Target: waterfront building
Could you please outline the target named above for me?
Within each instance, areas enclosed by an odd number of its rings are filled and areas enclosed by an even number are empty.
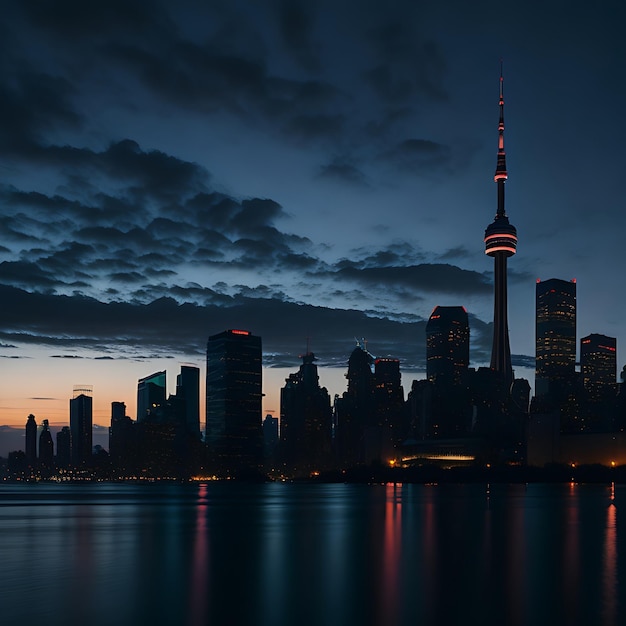
[[[329,393],[326,388],[320,386],[315,354],[308,352],[302,357],[302,364],[297,372],[290,375],[281,391],[280,436],[280,456],[288,471],[299,473],[319,470],[328,466],[331,458],[332,412]]]
[[[586,390],[591,393],[598,389],[611,387],[615,388],[616,382],[617,361],[616,338],[593,333],[581,339],[580,350],[580,361],[583,384]]]
[[[29,414],[27,418],[27,422],[25,426],[25,459],[28,466],[33,467],[36,465],[37,457],[37,425],[35,417],[33,414]]]
[[[536,396],[551,404],[562,401],[571,389],[575,379],[576,347],[576,280],[567,281],[553,278],[545,281],[538,280],[536,284],[536,349],[535,392]]]
[[[263,454],[265,460],[270,462],[274,460],[276,450],[279,440],[279,419],[269,414],[267,414],[264,419],[262,424],[264,449]]]
[[[137,391],[137,421],[141,422],[149,416],[154,413],[165,403],[166,395],[166,371],[160,371],[138,380]]]
[[[338,463],[343,467],[348,467],[373,461],[377,456],[372,457],[367,442],[366,432],[375,422],[374,385],[374,376],[372,370],[375,358],[368,352],[365,342],[357,342],[357,345],[352,352],[348,361],[348,370],[346,375],[348,382],[347,391],[335,399],[334,413],[335,429],[335,444]]]
[[[427,398],[429,410],[425,416],[424,433],[427,437],[444,438],[466,436],[471,428],[471,409],[469,383],[469,354],[470,332],[467,310],[461,306],[438,306],[433,310],[426,327],[426,343],[427,377],[430,388]]]
[[[469,365],[470,330],[467,311],[464,306],[437,306],[433,311],[426,326],[426,353],[427,377],[429,381],[443,380],[447,383],[454,384],[459,384],[466,378]]]
[[[200,439],[200,371],[198,367],[187,365],[182,365],[181,370],[176,379],[176,396],[180,401],[181,418],[188,432]]]
[[[136,466],[138,452],[137,447],[137,438],[136,423],[132,421],[130,417],[126,415],[126,406],[124,402],[115,401],[111,403],[111,421],[109,431],[109,453],[112,464],[116,469],[123,470],[130,469]]]
[[[69,426],[64,426],[56,433],[56,463],[59,468],[66,468],[70,465],[71,459],[71,432]]]
[[[53,468],[54,462],[54,449],[52,437],[49,427],[49,422],[47,418],[42,421],[42,429],[39,438],[39,463],[41,467],[49,470]]]
[[[263,442],[261,424],[262,378],[262,339],[246,330],[231,329],[209,337],[207,344],[206,397],[206,440],[210,463],[220,470],[237,472],[258,467],[262,459]]]
[[[83,385],[74,387],[73,397],[70,401],[70,420],[71,442],[71,461],[74,466],[91,462],[92,452],[92,448],[93,406],[92,387]]]

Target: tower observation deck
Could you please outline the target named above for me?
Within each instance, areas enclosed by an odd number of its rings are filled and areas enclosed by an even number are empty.
[[[502,72],[500,76],[498,142],[497,163],[494,179],[497,185],[497,210],[494,221],[489,225],[485,231],[484,241],[486,254],[494,258],[494,330],[490,368],[501,374],[508,385],[513,379],[508,329],[507,270],[507,259],[516,253],[517,241],[517,230],[509,221],[504,208],[505,188],[505,182],[507,178],[506,159],[504,147],[504,114],[503,77]]]

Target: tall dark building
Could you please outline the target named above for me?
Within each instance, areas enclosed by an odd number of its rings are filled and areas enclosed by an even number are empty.
[[[426,327],[426,343],[427,377],[431,382],[441,378],[450,383],[458,384],[466,374],[469,366],[469,352],[470,332],[467,312],[463,306],[438,306],[433,310]]]
[[[48,420],[44,419],[42,422],[42,429],[39,438],[39,461],[42,468],[51,469],[54,463],[54,448]]]
[[[598,334],[591,334],[581,339],[580,354],[580,361],[583,384],[587,391],[603,387],[616,386],[616,373],[617,369],[616,350],[616,338]]]
[[[27,422],[25,426],[25,458],[27,465],[33,467],[36,465],[37,457],[37,426],[34,414],[29,414],[27,418]]]
[[[507,178],[506,160],[504,146],[504,114],[503,77],[501,73],[500,80],[500,90],[499,105],[500,113],[498,129],[499,134],[497,160],[497,164],[494,179],[497,185],[497,210],[494,221],[486,229],[484,239],[486,254],[494,258],[494,329],[491,360],[490,368],[498,373],[507,387],[513,379],[508,329],[507,276],[507,259],[516,253],[517,239],[517,232],[515,227],[511,225],[505,211],[505,182]]]
[[[166,371],[160,371],[138,380],[137,393],[137,421],[141,422],[158,408],[164,405],[166,397]]]
[[[70,466],[71,456],[71,432],[69,426],[64,426],[58,431],[56,436],[57,444],[56,448],[57,450],[56,458],[57,466],[63,468]]]
[[[109,453],[111,461],[114,467],[122,470],[129,469],[136,464],[138,451],[136,444],[137,435],[136,430],[136,423],[132,421],[130,417],[126,415],[126,406],[124,402],[117,402],[115,401],[111,403],[111,422],[109,430]]]
[[[261,338],[246,330],[232,329],[209,337],[207,345],[206,400],[206,441],[210,457],[209,461],[215,464],[218,470],[239,471],[258,467],[262,459],[262,449],[263,443],[261,423],[262,385],[262,353]]]
[[[557,401],[562,399],[566,391],[573,383],[575,376],[576,348],[576,282],[557,279],[550,279],[545,281],[538,280],[536,286],[536,357],[535,392],[537,396],[551,398]]]
[[[348,467],[371,462],[365,441],[366,437],[366,431],[375,423],[374,388],[374,376],[372,370],[374,358],[367,350],[365,343],[358,342],[349,358],[347,376],[348,382],[347,391],[335,399],[335,444],[337,459],[341,466]]]
[[[394,449],[406,435],[406,431],[404,403],[404,391],[401,383],[400,362],[397,358],[376,358],[374,362],[374,391],[375,425],[378,431],[379,458],[389,460],[394,455]]]
[[[82,386],[74,388],[74,396],[70,401],[70,420],[71,442],[71,462],[75,465],[90,463],[92,455],[93,400],[91,387]]]
[[[608,432],[614,428],[619,411],[619,401],[617,397],[618,386],[616,380],[617,365],[616,356],[616,338],[599,334],[591,334],[586,337],[582,338],[580,344],[580,361],[582,382],[580,419],[573,421],[574,429],[579,431]]]
[[[332,416],[330,397],[326,388],[320,387],[315,355],[308,351],[302,358],[302,363],[298,372],[290,375],[281,391],[281,412],[280,455],[288,470],[304,472],[322,469],[327,466],[331,458]]]
[[[463,306],[438,306],[433,310],[426,327],[426,342],[427,376],[430,388],[422,390],[422,399],[428,403],[422,405],[421,424],[423,436],[435,438],[446,438],[466,436],[471,428],[471,409],[469,383],[469,355],[470,333],[468,315]]]
[[[199,383],[200,371],[198,367],[182,365],[180,374],[177,375],[176,386],[176,397],[182,401],[182,410],[184,414],[184,421],[188,432],[200,438],[200,387]]]
[[[267,414],[262,423],[264,450],[264,458],[268,461],[273,460],[279,439],[279,419],[269,414]]]

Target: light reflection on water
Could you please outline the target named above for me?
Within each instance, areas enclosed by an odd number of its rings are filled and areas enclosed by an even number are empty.
[[[505,624],[509,625],[626,624],[626,535],[620,515],[626,504],[626,486],[570,485],[403,485],[223,484],[185,485],[0,485],[0,619],[3,624],[186,624],[323,625],[368,624]]]

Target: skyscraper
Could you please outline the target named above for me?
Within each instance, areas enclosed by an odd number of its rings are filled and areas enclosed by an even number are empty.
[[[551,398],[556,401],[561,400],[566,390],[573,384],[575,376],[576,348],[576,282],[557,279],[550,279],[545,281],[538,280],[536,286],[536,357],[535,392],[537,396]]]
[[[200,409],[199,398],[200,391],[199,384],[200,371],[198,367],[185,365],[181,365],[181,373],[177,375],[176,384],[176,396],[183,401],[184,421],[188,432],[200,437],[200,420],[199,413]]]
[[[160,371],[138,380],[137,393],[137,421],[141,422],[158,408],[164,405],[166,397],[166,371]]]
[[[286,380],[286,384],[281,390],[281,409],[280,456],[290,470],[296,468],[301,471],[318,470],[327,465],[330,459],[332,431],[332,414],[329,394],[326,388],[320,387],[315,355],[308,351],[302,358],[302,364],[297,373],[292,373]]]
[[[467,372],[469,365],[469,348],[470,332],[467,312],[463,306],[438,306],[433,310],[426,327],[426,343],[427,377],[430,381],[442,379],[450,383],[458,384]]]
[[[42,430],[39,437],[39,461],[42,468],[48,469],[52,469],[54,461],[54,448],[48,420],[44,419],[42,423]]]
[[[504,146],[504,114],[503,77],[501,72],[499,104],[500,113],[498,129],[499,135],[498,144],[497,163],[494,179],[497,185],[497,210],[494,221],[486,229],[484,239],[486,254],[494,258],[494,328],[491,361],[490,367],[502,377],[504,383],[508,386],[513,379],[508,329],[507,276],[507,259],[516,253],[517,239],[517,232],[515,227],[511,225],[505,211],[505,182],[507,178],[506,160]]]
[[[599,334],[591,334],[581,339],[580,350],[580,361],[583,391],[582,396],[581,419],[578,426],[579,430],[596,431],[607,431],[611,430],[616,416],[618,407],[616,373],[617,369],[616,350],[616,338]]]
[[[615,386],[617,366],[616,353],[616,338],[598,334],[591,334],[581,339],[580,361],[583,384],[587,391],[591,391],[595,388]]]
[[[27,421],[25,428],[25,456],[27,465],[34,467],[37,460],[37,423],[33,414],[28,414]]]
[[[73,397],[70,401],[70,420],[71,442],[71,460],[74,465],[89,463],[92,455],[92,406],[93,408],[92,388],[87,386],[78,386],[74,388]]]
[[[69,426],[63,426],[57,433],[56,438],[57,444],[56,448],[57,452],[56,456],[57,466],[64,468],[70,466],[71,454],[71,434]]]
[[[424,433],[431,437],[440,438],[466,436],[471,426],[471,410],[469,384],[469,351],[470,333],[468,315],[463,306],[438,306],[433,310],[426,327],[426,342],[427,376],[430,386],[428,409],[423,412]]]
[[[261,402],[262,398],[262,355],[261,338],[246,330],[231,329],[209,337],[207,347],[206,398],[206,440],[211,460],[215,463],[218,469],[238,471],[258,467],[262,456]]]

